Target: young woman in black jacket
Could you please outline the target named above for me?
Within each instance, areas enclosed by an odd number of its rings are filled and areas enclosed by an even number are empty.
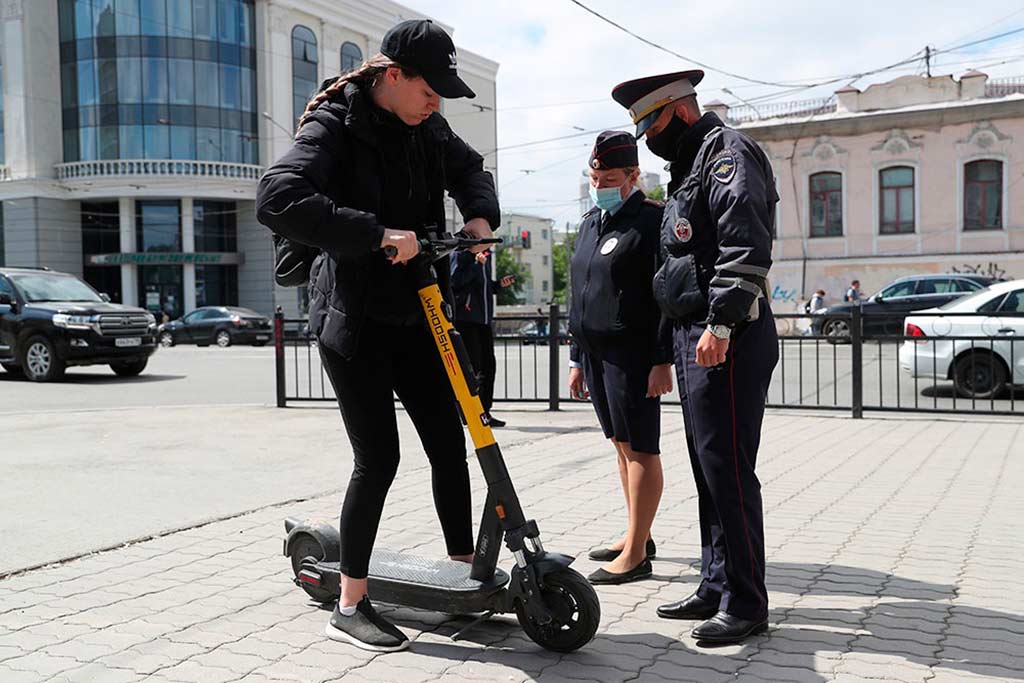
[[[417,253],[425,224],[445,225],[444,192],[449,191],[462,213],[468,234],[487,239],[500,221],[492,175],[483,170],[483,158],[456,135],[437,112],[441,97],[475,96],[457,74],[455,46],[445,32],[428,21],[406,21],[387,32],[380,53],[354,71],[327,82],[307,106],[291,149],[266,172],[259,184],[257,204],[258,220],[279,236],[319,252],[312,264],[310,278],[310,331],[317,336],[322,360],[336,393],[355,459],[340,518],[342,594],[326,630],[329,637],[379,652],[406,648],[408,638],[373,609],[366,592],[368,566],[385,499],[399,463],[398,430],[393,395],[397,394],[417,430],[431,465],[434,500],[451,560],[471,562],[473,550],[470,489],[464,434],[447,378],[426,324],[408,263]],[[436,266],[442,291],[447,290],[448,263]],[[398,255],[387,260],[381,248],[395,246]]]

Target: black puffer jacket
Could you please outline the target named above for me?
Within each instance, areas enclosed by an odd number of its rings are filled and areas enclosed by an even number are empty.
[[[449,191],[466,221],[480,217],[496,229],[500,216],[493,179],[483,168],[483,158],[452,131],[445,120],[437,113],[416,127],[405,126],[394,116],[375,107],[360,87],[350,82],[339,96],[321,105],[301,129],[292,148],[264,173],[257,192],[257,220],[280,236],[321,250],[310,272],[310,328],[321,344],[349,358],[358,344],[360,327],[368,314],[386,319],[386,312],[367,309],[391,303],[400,309],[416,299],[410,283],[388,264],[379,249],[384,229],[420,230],[424,224],[445,225],[444,192]],[[448,291],[448,262],[436,265],[442,291]],[[389,294],[394,288],[407,290]]]

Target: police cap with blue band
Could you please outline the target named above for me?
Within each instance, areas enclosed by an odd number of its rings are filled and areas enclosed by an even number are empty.
[[[673,102],[695,94],[694,87],[704,78],[704,70],[691,70],[635,79],[616,85],[612,91],[613,99],[628,110],[636,127],[636,137],[640,138],[654,122],[664,107]]]
[[[601,132],[597,137],[589,161],[590,168],[597,170],[605,170],[639,166],[637,144],[636,140],[630,132],[610,130]]]

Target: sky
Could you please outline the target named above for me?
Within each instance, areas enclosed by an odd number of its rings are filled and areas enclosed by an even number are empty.
[[[1024,76],[1024,7],[1019,0],[950,1],[946,0],[833,1],[779,0],[775,3],[723,0],[698,4],[681,0],[579,0],[583,4],[654,43],[732,75],[709,70],[697,93],[702,103],[717,99],[733,105],[752,100],[759,104],[826,97],[852,81],[856,88],[924,71],[923,58],[882,73],[853,80],[854,75],[922,56],[926,45],[939,52],[932,60],[932,75],[959,74],[976,67],[994,77]],[[569,0],[403,0],[406,5],[453,27],[456,45],[498,62],[497,97],[499,195],[503,209],[553,218],[558,226],[577,221],[579,187],[596,133],[590,131],[629,125],[628,113],[612,100],[609,92],[617,83],[644,76],[699,67],[692,62],[659,50],[606,23]],[[642,170],[661,173],[665,183],[664,163],[640,144]],[[801,85],[800,89],[751,83],[745,79]],[[959,46],[1018,29],[1018,33],[968,46]],[[572,135],[569,139],[517,147],[525,143]],[[832,83],[809,88],[801,86],[834,79]],[[450,120],[458,131],[458,116]]]

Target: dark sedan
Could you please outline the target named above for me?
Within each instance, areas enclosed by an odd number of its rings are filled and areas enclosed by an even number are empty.
[[[842,302],[811,313],[811,332],[816,335],[823,335],[840,340],[848,339],[850,334],[849,316],[853,308],[859,304],[863,317],[863,336],[868,337],[897,336],[902,334],[905,314],[940,306],[973,292],[980,290],[998,281],[988,277],[965,274],[915,275],[899,279],[882,288],[878,293],[858,303]]]
[[[227,347],[233,344],[263,346],[270,342],[273,336],[272,325],[270,318],[248,309],[236,307],[220,307],[210,306],[196,309],[183,317],[160,326],[158,336],[162,346],[168,347],[180,344],[195,344],[199,346],[208,346],[213,343],[220,347]]]

